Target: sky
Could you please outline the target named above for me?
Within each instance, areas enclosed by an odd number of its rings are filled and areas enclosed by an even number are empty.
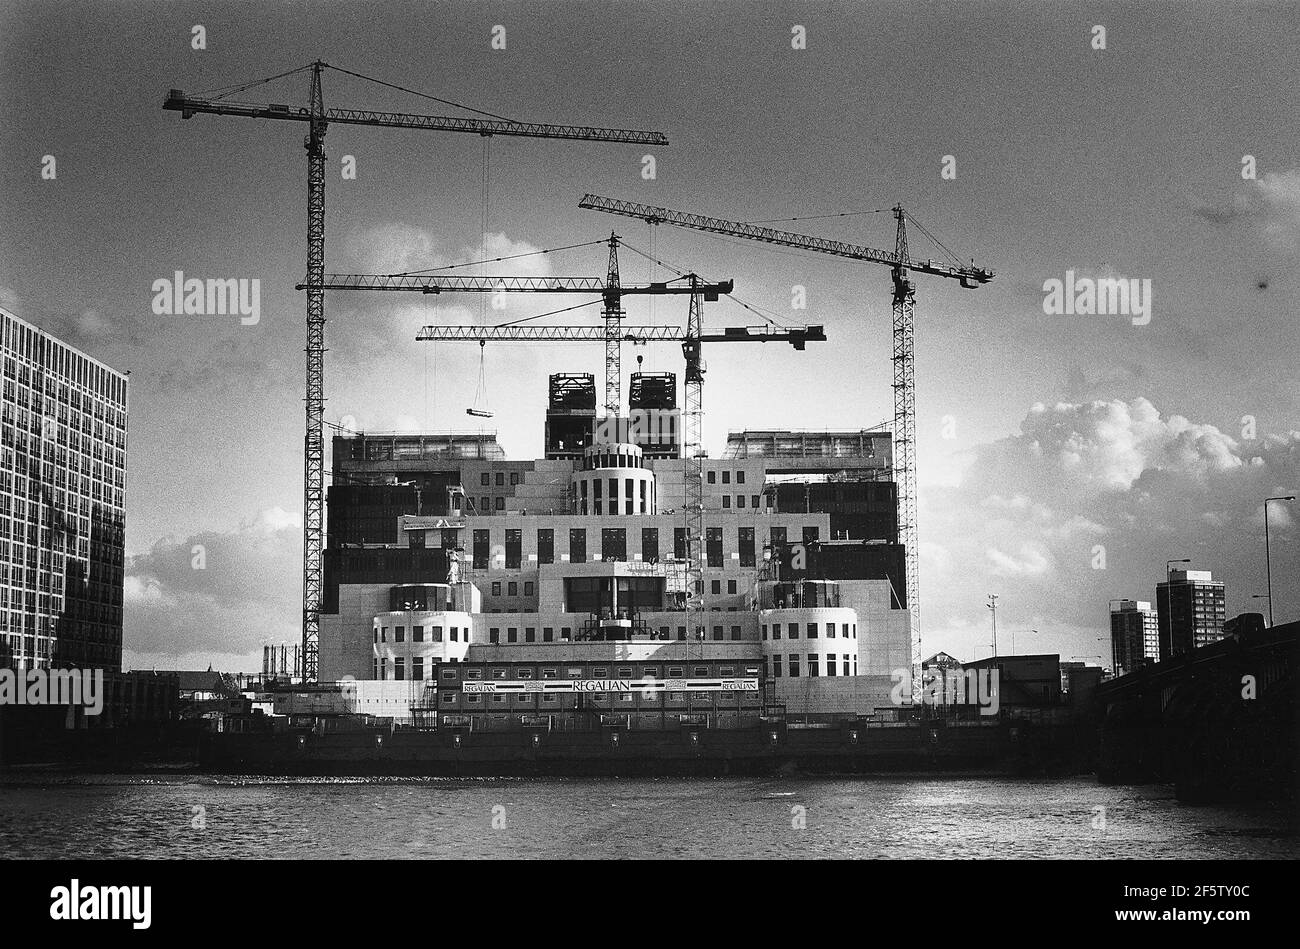
[[[890,280],[885,267],[637,222],[577,208],[588,192],[892,249],[897,202],[957,257],[995,270],[994,281],[974,291],[937,277],[916,277],[916,383],[923,650],[979,659],[992,651],[987,594],[998,594],[999,645],[1109,663],[1108,601],[1153,598],[1167,560],[1187,558],[1226,582],[1229,614],[1264,608],[1263,498],[1300,488],[1300,397],[1294,384],[1300,243],[1300,169],[1292,110],[1300,11],[1288,4],[983,2],[617,3],[9,2],[0,7],[0,304],[131,375],[124,650],[127,667],[258,669],[262,645],[300,636],[304,302],[306,182],[302,124],[162,111],[168,88],[193,94],[261,80],[317,60],[511,119],[662,130],[665,148],[334,126],[327,132],[327,271],[396,272],[506,256],[498,273],[603,275],[611,229],[623,239],[622,280],[666,279],[674,269],[736,282],[735,298],[706,306],[705,326],[824,323],[830,341],[797,353],[788,347],[711,347],[704,395],[706,447],[719,457],[728,432],[749,428],[856,429],[891,419]],[[480,355],[472,345],[416,343],[421,324],[512,320],[575,304],[573,298],[510,298],[499,312],[485,300],[339,292],[327,296],[326,420],[366,430],[476,430],[464,409],[480,402],[511,458],[540,455],[547,374],[600,371],[601,344],[494,345]],[[260,317],[155,314],[152,285],[173,276],[260,281]],[[1045,312],[1046,283],[1120,277],[1149,287],[1150,316]],[[1270,505],[1275,620],[1300,620],[1298,510]],[[330,69],[323,80],[326,106],[473,115]],[[305,72],[231,96],[238,101],[307,104]],[[628,323],[685,324],[684,299],[627,300]],[[678,347],[625,347],[623,368],[682,372]],[[913,226],[913,257],[946,256]],[[554,320],[597,323],[593,306]]]

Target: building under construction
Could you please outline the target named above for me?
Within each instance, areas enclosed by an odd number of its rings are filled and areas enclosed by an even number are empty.
[[[686,500],[688,467],[677,432],[677,379],[672,373],[633,374],[627,418],[597,416],[595,379],[587,374],[552,374],[545,414],[545,458],[511,461],[492,435],[403,434],[341,436],[334,438],[320,644],[320,681],[356,680],[364,710],[402,720],[432,713],[483,731],[534,726],[541,715],[557,728],[619,723],[640,728],[672,728],[685,721],[730,728],[757,723],[766,708],[812,719],[856,718],[890,706],[896,671],[909,669],[911,648],[904,551],[899,542],[890,432],[747,431],[730,435],[723,458],[700,458],[703,495],[699,595],[691,602]]]

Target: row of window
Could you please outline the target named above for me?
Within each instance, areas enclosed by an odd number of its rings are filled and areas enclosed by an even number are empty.
[[[841,623],[841,639],[856,639],[856,623]],[[793,623],[786,624],[786,637],[791,640],[800,638],[800,623]],[[808,639],[819,638],[819,623],[807,623],[805,631]],[[771,628],[771,640],[778,640],[782,639],[782,623],[772,623]],[[836,638],[836,623],[826,622],[825,627],[825,638]],[[767,624],[763,624],[761,628],[761,639],[769,640],[769,629]]]
[[[717,479],[719,472],[715,470],[708,470],[706,474],[707,483],[712,484],[717,483]],[[721,483],[726,484],[732,483],[732,472],[724,469],[721,473]],[[736,484],[745,484],[745,474],[744,470],[736,470],[734,473]],[[758,506],[756,502],[754,506]]]
[[[757,703],[756,693],[699,691],[685,692],[676,691],[664,693],[666,700],[657,692],[637,692],[612,694],[590,693],[583,698],[597,706],[604,705],[612,706],[635,703],[641,706],[719,704],[735,705]],[[473,693],[442,692],[441,705],[452,706],[462,703],[471,705],[482,704],[505,704],[509,702],[515,706],[537,707],[537,704],[573,708],[577,705],[573,695],[516,693],[511,695],[497,693],[488,695]]]
[[[661,677],[674,678],[687,678],[687,667],[678,665],[620,665],[616,666],[541,666],[536,670],[542,680],[593,678],[600,679],[612,676],[623,679],[643,678],[656,679]],[[441,678],[448,680],[464,679],[471,680],[489,679],[496,680],[528,680],[534,677],[534,667],[518,665],[489,667],[486,671],[482,666],[463,665],[456,668],[443,668]],[[757,675],[758,669],[754,665],[737,666],[733,664],[697,664],[689,667],[690,678],[705,678],[715,676],[722,678],[734,677],[739,672],[749,676]]]
[[[444,633],[442,625],[430,625],[428,629],[428,642],[442,642]],[[411,626],[411,642],[420,643],[426,641],[426,628],[422,626]],[[380,626],[374,630],[374,643],[387,643],[388,627]],[[406,626],[393,626],[394,643],[405,643]],[[460,641],[460,628],[455,626],[449,626],[447,632],[447,640],[453,642]],[[471,627],[465,627],[463,642],[471,642]]]
[[[474,569],[521,569],[523,561],[522,529],[505,529],[504,558],[492,564],[492,530],[475,528],[472,533],[472,561]],[[627,528],[614,528],[601,528],[601,559],[605,561],[628,561]],[[741,527],[737,529],[735,552],[741,567],[756,566],[756,536],[754,527]],[[724,548],[722,527],[708,527],[705,533],[705,550],[707,567],[723,567],[728,551]],[[641,530],[641,559],[646,562],[657,562],[666,555],[660,544],[660,528],[648,527]],[[537,530],[536,555],[538,564],[552,564],[556,559],[554,528],[542,528]],[[569,563],[587,562],[587,528],[570,528],[569,533]],[[687,532],[685,527],[673,528],[672,558],[687,559]],[[788,544],[788,532],[785,526],[772,526],[769,530],[769,543],[775,547]],[[811,544],[819,539],[819,527],[815,525],[802,526],[802,542]]]
[[[501,627],[489,627],[489,642],[494,644],[523,642],[527,643],[556,641],[555,627],[542,627],[539,641],[537,627],[522,627],[522,640],[520,636],[521,627],[505,627],[505,639],[501,640]],[[728,632],[722,625],[714,625],[711,629],[711,640],[716,641],[741,641],[743,637],[743,630],[741,625],[731,625]],[[563,642],[572,641],[572,627],[560,627],[558,641]],[[657,638],[663,640],[673,639],[670,626],[661,626]],[[687,627],[679,625],[676,629],[676,640],[683,641],[687,640]]]
[[[820,659],[825,659],[825,675],[829,677],[843,676],[850,677],[857,675],[857,657],[853,654],[841,654],[842,664],[838,663],[835,654],[820,655],[815,653],[805,655],[807,677],[819,677],[821,673]],[[784,664],[790,678],[800,677],[801,659],[800,654],[788,654],[787,656],[777,655],[771,656],[771,678],[779,678],[783,676],[783,658],[788,661]],[[768,657],[764,656],[763,660],[765,676],[768,670]]]
[[[521,480],[521,472],[512,470],[509,474],[509,485],[514,486],[519,485]],[[491,483],[491,473],[486,471],[481,473],[480,482],[481,486],[489,486]],[[504,486],[506,473],[499,471],[495,473],[495,484],[499,486]]]

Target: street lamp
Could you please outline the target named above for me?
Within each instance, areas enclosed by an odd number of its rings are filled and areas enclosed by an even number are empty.
[[[1014,630],[1010,630],[1011,636],[1012,655],[1016,654],[1014,642],[1014,636],[1016,632],[1038,634],[1039,630],[1035,629],[1030,629]]]
[[[996,627],[996,612],[997,606],[996,602],[998,598],[998,594],[988,594],[988,599],[987,608],[991,609],[992,619],[992,643],[993,657],[997,658]]]
[[[1271,501],[1294,501],[1296,496],[1277,496],[1264,499],[1264,516],[1266,547],[1266,570],[1268,591],[1267,596],[1269,607],[1269,626],[1273,627],[1273,605],[1271,583],[1271,558],[1269,546],[1269,535],[1268,506]]]
[[[1166,588],[1165,592],[1166,608],[1166,613],[1168,620],[1168,651],[1170,659],[1173,654],[1173,623],[1170,585],[1171,565],[1175,563],[1191,563],[1189,558],[1166,560]],[[1161,655],[1161,659],[1166,658]]]

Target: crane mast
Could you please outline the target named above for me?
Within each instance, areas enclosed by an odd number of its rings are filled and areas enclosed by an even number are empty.
[[[319,60],[311,63],[310,107],[296,110],[281,104],[253,104],[186,96],[182,90],[170,89],[162,108],[180,112],[185,120],[197,114],[229,115],[283,121],[304,121],[310,126],[304,142],[308,157],[307,232],[307,318],[304,465],[304,536],[302,634],[303,677],[310,683],[318,680],[320,609],[321,605],[324,502],[324,440],[323,436],[325,327],[323,286],[325,243],[325,136],[330,123],[376,126],[495,135],[610,142],[659,146],[668,144],[665,136],[660,132],[521,122],[505,119],[481,119],[325,108],[320,74],[329,64]]]
[[[897,221],[895,248],[892,252],[745,223],[587,194],[581,201],[579,207],[641,219],[652,224],[662,224],[764,242],[889,266],[892,274],[892,347],[894,420],[893,430],[894,464],[899,492],[897,526],[900,541],[905,545],[906,602],[912,621],[912,680],[919,683],[921,659],[915,428],[914,328],[915,290],[909,274],[916,272],[958,280],[962,287],[974,288],[990,281],[994,275],[988,268],[955,266],[933,260],[913,261],[909,255],[906,232],[906,214],[900,204],[891,209]]]

